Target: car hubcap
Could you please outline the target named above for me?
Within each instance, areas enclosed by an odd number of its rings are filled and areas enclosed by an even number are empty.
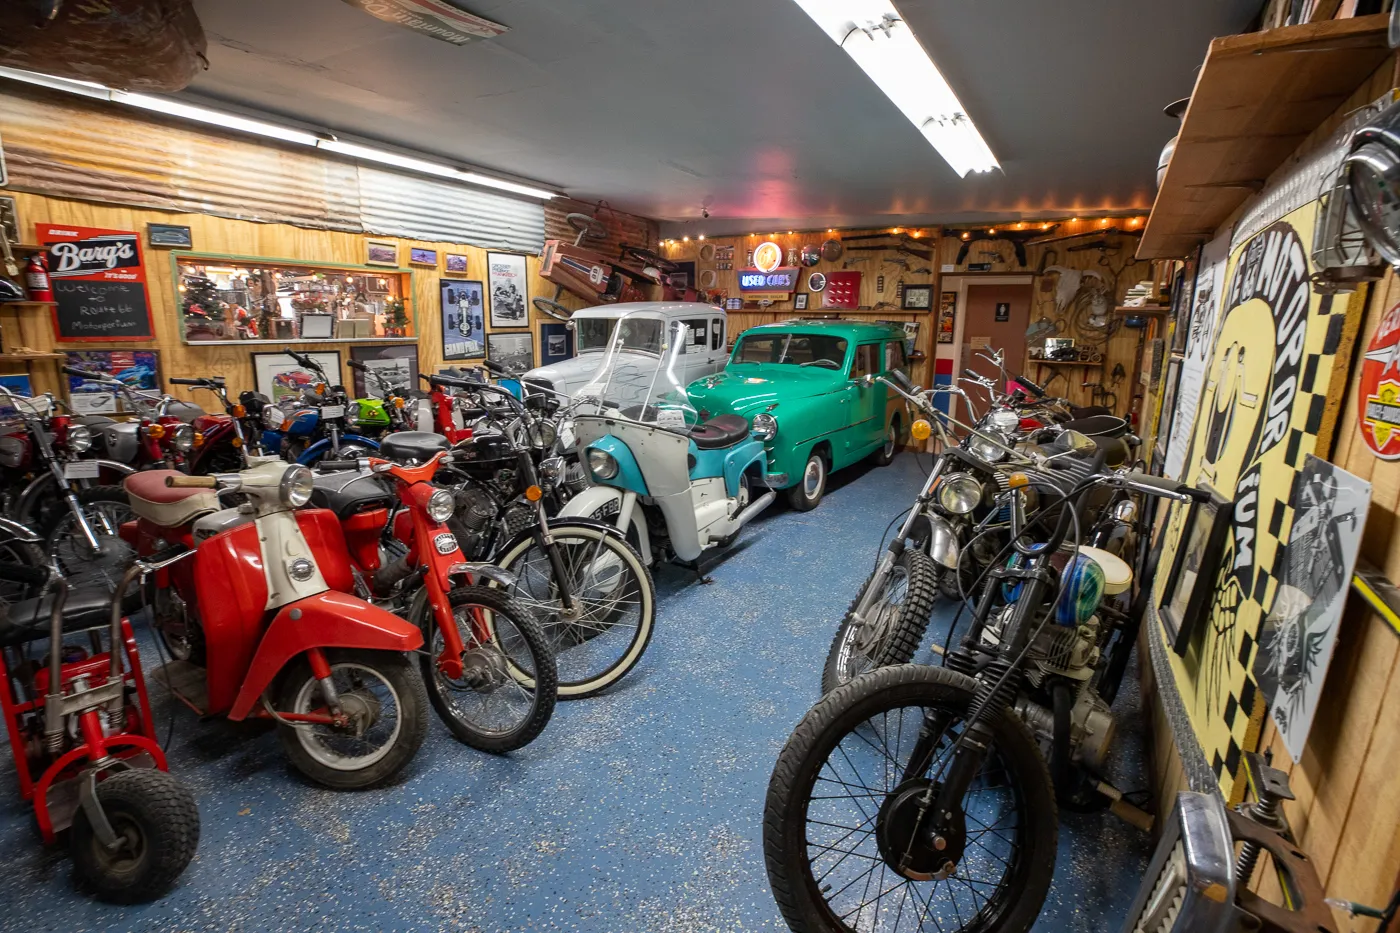
[[[893,455],[897,440],[897,433],[893,422],[888,429],[886,442],[884,448],[884,454],[887,458]]]
[[[804,493],[807,498],[813,498],[817,493],[821,485],[823,467],[819,459],[813,458],[808,464],[804,473],[803,486]]]

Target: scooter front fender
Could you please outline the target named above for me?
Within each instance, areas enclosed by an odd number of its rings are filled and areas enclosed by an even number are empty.
[[[606,486],[590,486],[569,500],[559,511],[559,519],[581,519],[597,521],[594,516],[602,509],[610,517],[599,520],[611,527],[616,527],[616,518],[620,511],[624,494],[621,490]],[[636,533],[637,549],[645,565],[651,565],[653,558],[645,518],[639,501],[633,508],[629,523],[631,532]]]
[[[294,658],[312,648],[346,648],[403,652],[416,650],[423,645],[422,633],[417,627],[395,615],[355,597],[334,591],[326,591],[283,606],[265,631],[248,669],[242,686],[228,714],[230,720],[241,720],[247,717],[263,693]]]

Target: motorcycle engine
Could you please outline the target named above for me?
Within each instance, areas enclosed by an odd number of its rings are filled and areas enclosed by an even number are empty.
[[[456,504],[454,514],[447,524],[456,537],[463,552],[469,559],[480,558],[486,531],[497,512],[496,500],[490,491],[479,485],[469,483],[454,489],[454,496]]]

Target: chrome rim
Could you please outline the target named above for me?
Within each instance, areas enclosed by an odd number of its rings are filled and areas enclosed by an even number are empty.
[[[889,458],[893,456],[897,441],[897,431],[895,423],[892,421],[888,427],[883,453],[885,458]]]
[[[806,498],[814,498],[820,490],[824,473],[824,464],[819,456],[813,456],[808,462],[803,475],[803,491]]]
[[[332,678],[342,709],[352,720],[347,728],[320,724],[296,727],[297,738],[309,756],[324,767],[339,771],[357,771],[370,767],[383,758],[393,748],[402,729],[402,719],[400,699],[392,684],[379,671],[367,666],[351,662],[332,663]],[[321,684],[313,675],[307,675],[294,700],[293,712],[302,714],[327,709]]]

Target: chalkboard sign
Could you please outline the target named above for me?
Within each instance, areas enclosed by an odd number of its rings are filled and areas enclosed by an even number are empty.
[[[79,280],[55,279],[52,284],[55,302],[55,330],[58,340],[94,340],[149,339],[153,336],[145,286],[140,282]]]

